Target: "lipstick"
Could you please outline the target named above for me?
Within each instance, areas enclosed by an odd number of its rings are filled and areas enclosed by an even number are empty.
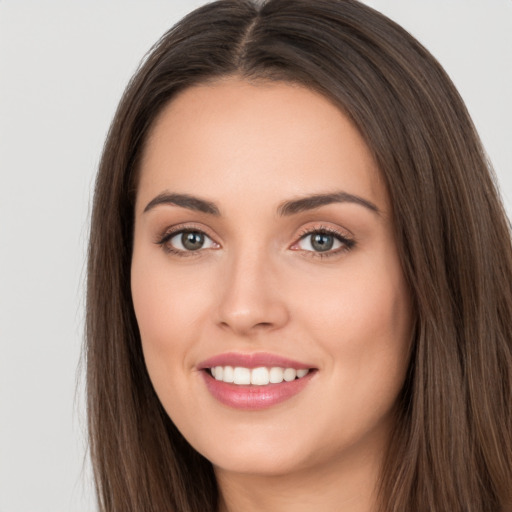
[[[218,355],[201,362],[197,368],[201,371],[206,387],[213,397],[223,404],[237,409],[248,410],[257,410],[267,408],[285,401],[296,395],[309,384],[316,370],[312,365],[269,353],[258,353],[246,354],[233,352]]]

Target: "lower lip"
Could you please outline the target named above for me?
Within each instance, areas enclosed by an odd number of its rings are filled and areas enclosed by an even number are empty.
[[[285,401],[298,394],[310,382],[312,375],[316,372],[310,371],[305,377],[288,382],[284,381],[278,384],[270,384],[262,386],[252,385],[237,385],[216,380],[206,371],[202,371],[203,377],[209,391],[219,402],[230,407],[243,410],[258,410],[268,408]]]

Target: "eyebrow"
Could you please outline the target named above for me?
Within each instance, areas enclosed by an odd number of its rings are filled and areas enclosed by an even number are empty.
[[[365,199],[355,195],[341,191],[339,192],[320,194],[316,194],[294,200],[283,202],[278,208],[278,214],[281,216],[287,216],[314,209],[327,205],[335,203],[353,203],[364,207],[379,215],[380,212],[376,205]]]
[[[333,192],[335,193],[316,194],[293,200],[283,202],[278,207],[277,212],[279,216],[288,216],[314,209],[327,205],[335,203],[353,203],[364,207],[377,214],[381,214],[376,205],[365,199],[355,195],[344,192]],[[214,203],[188,194],[181,194],[164,192],[158,195],[148,203],[144,210],[144,214],[159,205],[173,205],[192,210],[216,216],[220,216],[220,210]]]
[[[159,205],[165,204],[178,206],[183,208],[217,216],[219,216],[220,212],[218,208],[214,203],[186,194],[180,194],[163,192],[165,193],[160,194],[150,201],[145,208],[143,213],[145,213]]]

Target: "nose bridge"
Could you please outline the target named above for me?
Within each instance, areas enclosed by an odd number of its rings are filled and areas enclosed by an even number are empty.
[[[264,329],[275,329],[284,325],[288,319],[288,310],[284,299],[279,292],[276,279],[276,263],[267,249],[257,244],[250,244],[245,247],[231,253],[227,259],[222,288],[219,297],[219,323],[224,327],[228,327],[238,334],[247,334]]]

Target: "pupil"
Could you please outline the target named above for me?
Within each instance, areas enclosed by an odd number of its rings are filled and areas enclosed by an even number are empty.
[[[312,246],[315,250],[320,252],[329,250],[332,248],[334,241],[334,237],[331,235],[321,233],[317,233],[312,238]]]
[[[186,232],[182,234],[182,238],[181,240],[184,247],[188,250],[197,250],[201,248],[204,243],[204,234],[197,232]]]

